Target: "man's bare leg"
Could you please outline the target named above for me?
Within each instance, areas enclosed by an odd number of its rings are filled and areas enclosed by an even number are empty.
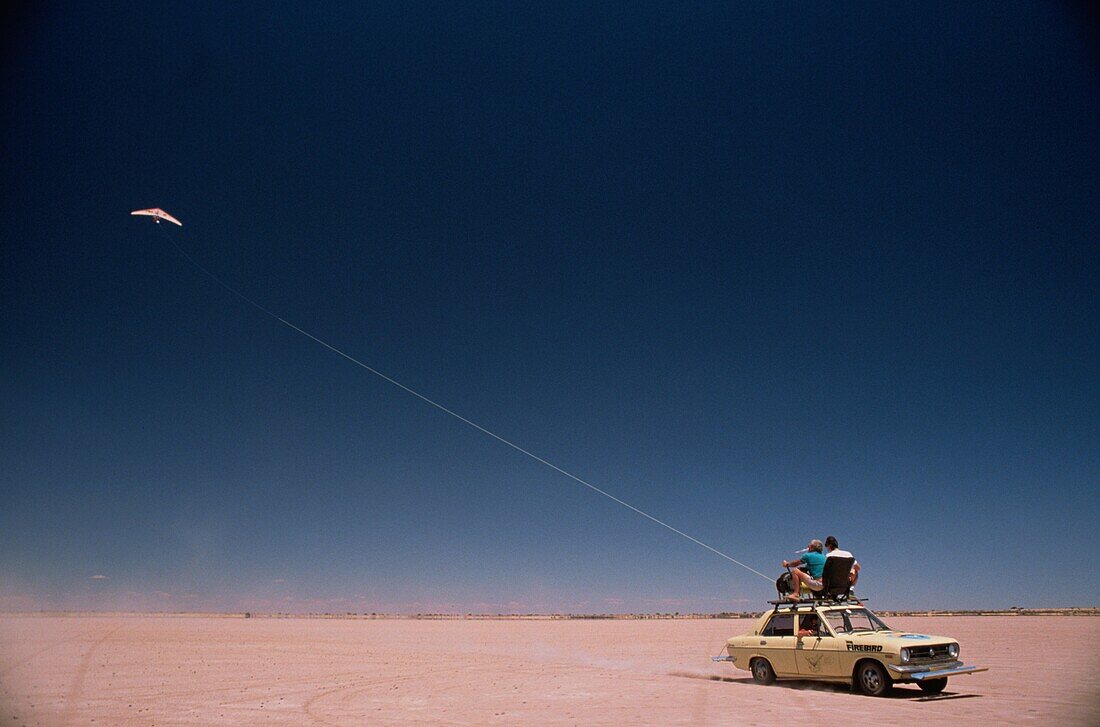
[[[793,592],[789,597],[790,600],[795,601],[801,600],[801,585],[803,580],[809,580],[809,575],[805,571],[799,570],[792,570],[794,588]]]

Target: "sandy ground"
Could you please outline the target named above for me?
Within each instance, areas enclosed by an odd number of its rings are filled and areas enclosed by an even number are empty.
[[[898,687],[893,697],[876,699],[851,694],[846,688],[798,682],[759,687],[742,671],[709,661],[728,637],[744,630],[751,622],[735,620],[619,621],[472,621],[352,620],[139,616],[0,616],[0,725],[145,725],[584,724],[936,724],[1100,724],[1100,617],[948,617],[891,619],[895,627],[956,637],[963,643],[963,661],[992,667],[990,672],[953,679],[941,697],[926,698],[914,687]]]

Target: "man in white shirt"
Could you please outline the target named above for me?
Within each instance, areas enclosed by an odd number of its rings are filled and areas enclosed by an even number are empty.
[[[826,558],[836,557],[853,558],[853,563],[849,578],[850,585],[854,586],[857,582],[860,569],[860,564],[855,560],[853,555],[849,552],[844,550],[840,550],[838,542],[834,536],[830,535],[825,539]]]

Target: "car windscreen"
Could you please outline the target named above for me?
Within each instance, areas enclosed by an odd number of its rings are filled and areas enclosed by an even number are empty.
[[[824,615],[830,626],[835,633],[851,634],[862,632],[868,632],[887,631],[891,630],[887,625],[871,612],[860,608],[840,609],[828,611]]]

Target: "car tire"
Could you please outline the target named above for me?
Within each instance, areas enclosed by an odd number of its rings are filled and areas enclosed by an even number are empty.
[[[883,666],[875,660],[866,660],[857,664],[854,677],[855,683],[860,692],[868,696],[880,697],[888,695],[892,689],[893,683]]]
[[[948,680],[947,678],[939,678],[941,679],[922,680],[918,682],[921,691],[929,695],[939,694],[945,690]]]
[[[769,662],[765,658],[757,657],[751,661],[750,668],[753,678],[758,684],[765,685],[769,685],[775,682],[776,678],[775,672]]]

